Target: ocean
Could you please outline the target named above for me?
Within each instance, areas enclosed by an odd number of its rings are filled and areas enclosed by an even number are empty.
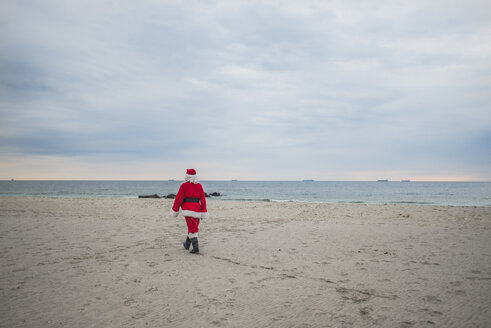
[[[283,202],[287,201],[310,202],[346,203],[379,204],[423,204],[446,205],[491,206],[491,182],[394,182],[316,181],[200,181],[207,193],[219,192],[221,196],[212,198],[222,200],[242,200]],[[182,181],[0,181],[0,196],[72,197],[112,197],[135,198],[141,195],[157,194],[161,196],[176,193]]]

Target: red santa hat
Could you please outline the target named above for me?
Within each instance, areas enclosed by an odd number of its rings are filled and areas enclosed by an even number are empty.
[[[185,177],[185,181],[188,181],[195,184],[198,183],[197,174],[196,176],[196,171],[193,169],[187,169]]]

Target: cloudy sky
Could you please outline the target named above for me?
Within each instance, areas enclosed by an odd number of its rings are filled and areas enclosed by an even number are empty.
[[[159,179],[182,178],[185,168],[195,167],[202,179],[287,180],[306,179],[329,180],[373,180],[378,178],[425,180],[491,180],[491,4],[488,0],[340,1],[94,1],[0,1],[0,179]]]

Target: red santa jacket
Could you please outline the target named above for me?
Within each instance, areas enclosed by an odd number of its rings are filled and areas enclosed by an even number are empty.
[[[206,200],[204,191],[202,185],[199,183],[193,183],[188,181],[181,185],[175,199],[173,206],[171,210],[171,216],[177,217],[179,213],[179,208],[182,207],[182,215],[197,218],[201,219],[208,218],[208,215],[206,207]],[[199,202],[193,202],[185,201],[186,198],[199,199]]]

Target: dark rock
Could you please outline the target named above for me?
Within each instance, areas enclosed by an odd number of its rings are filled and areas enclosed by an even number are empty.
[[[214,192],[209,195],[212,196],[217,197],[222,195],[218,192]]]
[[[211,196],[209,194],[205,192],[205,197],[208,198]]]
[[[166,195],[168,196],[163,196],[163,198],[171,199],[175,199],[176,198],[176,194],[171,193],[171,194]]]
[[[155,194],[151,195],[141,195],[137,197],[139,198],[161,198],[158,194]]]

